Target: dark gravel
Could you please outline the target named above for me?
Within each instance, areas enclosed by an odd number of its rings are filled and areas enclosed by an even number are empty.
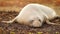
[[[9,24],[1,22],[2,21],[4,20],[7,21],[11,20],[16,17],[19,13],[17,12],[3,12],[5,11],[1,12],[0,10],[0,34],[60,34],[60,25],[51,25],[44,23],[42,27],[37,28],[31,27],[17,23],[15,22],[11,24]],[[51,22],[53,22],[60,23],[59,20],[60,22],[59,18],[55,18],[57,19],[52,19]]]

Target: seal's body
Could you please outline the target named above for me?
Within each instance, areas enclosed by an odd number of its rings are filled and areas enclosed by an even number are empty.
[[[7,21],[7,23],[13,23],[15,21],[21,24],[27,25],[35,27],[41,27],[44,21],[49,20],[57,16],[54,10],[46,6],[38,4],[29,4],[25,6],[21,11],[17,17],[10,21]]]

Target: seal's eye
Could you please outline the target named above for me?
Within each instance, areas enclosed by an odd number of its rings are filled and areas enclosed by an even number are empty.
[[[40,18],[39,21],[41,22]]]
[[[34,20],[30,20],[30,23],[33,23]]]
[[[35,20],[31,20],[29,21],[30,25],[29,26],[33,27],[33,25],[32,25],[34,21]]]

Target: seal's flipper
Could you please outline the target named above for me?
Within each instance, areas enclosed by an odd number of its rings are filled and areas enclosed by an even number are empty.
[[[16,19],[15,17],[14,19],[13,19],[9,21],[2,21],[0,22],[7,23],[12,23],[17,20]]]
[[[60,25],[60,24],[55,23],[51,22],[48,20],[46,20],[47,25],[48,24],[55,25]]]
[[[14,23],[11,21],[2,21],[0,22],[7,23]]]

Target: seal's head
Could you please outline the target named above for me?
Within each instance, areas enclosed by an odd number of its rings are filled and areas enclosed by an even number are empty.
[[[31,22],[30,26],[35,27],[41,27],[42,25],[42,23],[40,19],[34,19],[36,20],[31,20]]]

